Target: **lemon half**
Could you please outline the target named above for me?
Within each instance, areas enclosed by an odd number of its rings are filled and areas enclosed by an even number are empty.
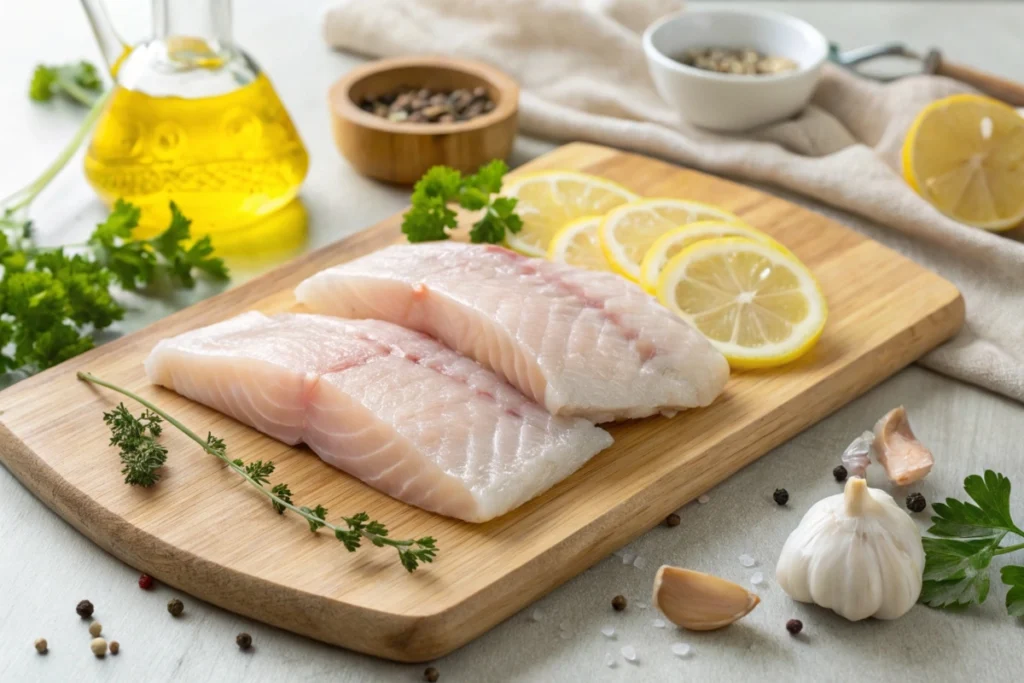
[[[617,272],[637,282],[642,281],[641,264],[645,255],[657,239],[669,231],[682,225],[704,220],[716,220],[730,222],[740,222],[738,217],[722,209],[695,201],[667,198],[656,198],[637,201],[617,207],[607,213],[600,229],[601,243],[608,261]]]
[[[913,189],[943,213],[960,222],[988,230],[1006,230],[1024,222],[1024,120],[1012,107],[991,98],[970,94],[960,94],[935,101],[921,111],[910,128],[902,149],[903,175]]]
[[[782,365],[802,356],[814,345],[822,333],[828,314],[827,303],[813,275],[796,257],[771,245],[743,238],[719,238],[696,242],[672,258],[662,271],[657,287],[657,296],[664,305],[686,319],[706,336],[736,368],[756,368]]]
[[[603,214],[615,207],[637,199],[637,195],[616,183],[596,176],[570,171],[544,171],[520,175],[504,185],[502,195],[518,198],[516,211],[523,221],[523,228],[517,233],[506,233],[506,245],[525,255],[544,258],[555,234],[572,221],[587,216]]]

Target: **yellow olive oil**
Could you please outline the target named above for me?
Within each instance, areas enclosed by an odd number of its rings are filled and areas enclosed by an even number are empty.
[[[193,235],[217,234],[243,229],[288,204],[295,196],[308,170],[308,154],[291,120],[267,77],[261,73],[251,82],[225,94],[205,97],[154,96],[117,86],[99,120],[84,163],[88,181],[108,205],[121,197],[143,209],[139,236],[149,236],[165,228],[170,220],[169,202],[173,200],[193,223]]]

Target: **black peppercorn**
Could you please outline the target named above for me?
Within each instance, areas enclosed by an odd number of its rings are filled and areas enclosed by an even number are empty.
[[[803,625],[801,621],[797,619],[789,619],[786,624],[786,628],[789,633],[793,635],[797,635],[802,631]]]
[[[920,493],[912,493],[906,497],[906,507],[911,511],[917,513],[924,511],[927,504],[925,497]]]
[[[786,489],[781,488],[775,490],[773,496],[774,500],[777,504],[781,506],[786,505],[789,499],[789,495]]]
[[[184,609],[184,605],[180,599],[174,598],[167,603],[167,609],[170,614],[174,617],[178,617],[183,613]]]
[[[612,606],[615,611],[622,611],[626,609],[627,605],[627,601],[625,597],[621,595],[616,595],[612,600]]]
[[[848,475],[847,469],[842,465],[837,465],[833,470],[833,476],[837,482],[842,482],[846,480]]]
[[[94,605],[88,600],[81,600],[76,607],[76,612],[81,618],[86,619],[91,618],[94,612]]]
[[[430,683],[436,683],[439,679],[440,674],[437,668],[433,667],[427,667],[424,672],[424,680]]]
[[[674,527],[679,525],[681,520],[678,514],[672,513],[666,517],[665,522],[666,526],[670,527]]]
[[[242,650],[247,650],[251,647],[252,641],[251,635],[245,632],[240,632],[236,637],[236,643],[238,647]]]

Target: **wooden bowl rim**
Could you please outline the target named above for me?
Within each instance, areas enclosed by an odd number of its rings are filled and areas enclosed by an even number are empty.
[[[452,134],[480,130],[504,121],[517,112],[518,108],[519,87],[513,79],[496,68],[480,62],[443,56],[411,56],[375,60],[354,68],[339,79],[330,87],[328,98],[333,113],[354,123],[383,132],[404,135],[427,135]],[[482,79],[498,90],[500,95],[494,109],[490,112],[467,121],[444,123],[394,122],[371,114],[358,107],[349,94],[353,86],[369,77],[395,69],[417,67],[443,71],[462,72]]]

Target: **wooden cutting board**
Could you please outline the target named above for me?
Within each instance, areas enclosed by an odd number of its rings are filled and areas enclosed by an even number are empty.
[[[295,306],[291,290],[305,276],[387,245],[400,237],[398,216],[20,383],[0,393],[0,460],[39,498],[104,549],[160,581],[222,607],[316,639],[395,660],[422,662],[461,646],[660,522],[666,515],[951,337],[961,327],[965,306],[955,286],[892,251],[814,213],[753,189],[647,158],[589,145],[572,143],[538,159],[522,169],[576,169],[608,177],[644,195],[692,198],[725,207],[790,247],[817,275],[832,312],[823,337],[809,356],[781,369],[734,373],[724,394],[710,408],[611,427],[616,443],[555,488],[500,519],[477,525],[447,519],[398,503],[325,464],[306,449],[287,447],[211,410],[147,383],[142,361],[158,340],[253,309],[274,313]],[[272,459],[279,468],[274,480],[289,482],[298,504],[324,503],[334,516],[364,510],[389,524],[397,538],[433,534],[441,548],[438,560],[410,575],[398,565],[393,550],[368,547],[350,555],[331,536],[310,534],[301,518],[276,515],[262,497],[172,428],[163,439],[171,451],[162,481],[150,490],[124,486],[101,414],[122,397],[75,380],[81,369],[141,393],[202,434],[209,430],[225,439],[233,457]]]

